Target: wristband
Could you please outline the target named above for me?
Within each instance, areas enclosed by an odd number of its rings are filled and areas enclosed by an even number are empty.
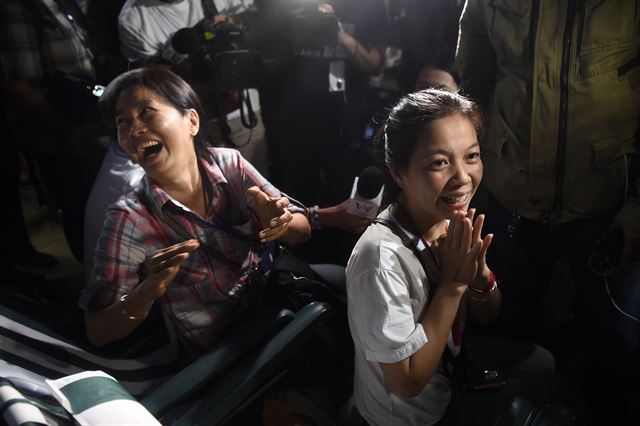
[[[482,289],[478,289],[471,285],[468,286],[469,289],[474,292],[478,294],[488,294],[494,291],[497,287],[497,281],[496,277],[492,271],[490,271],[490,275],[489,280],[485,288],[481,290]]]
[[[138,316],[132,315],[130,311],[123,306],[121,306],[121,312],[127,319],[132,320],[139,320],[144,319],[144,317],[140,317]],[[121,304],[125,302],[127,298],[128,294],[124,294],[120,299]]]
[[[318,205],[314,206],[306,209],[306,213],[305,215],[310,223],[312,230],[318,230],[322,228],[322,227],[319,220]]]
[[[467,286],[470,291],[469,295],[472,299],[476,301],[483,302],[487,301],[492,295],[498,287],[496,278],[494,274],[490,270],[490,278],[485,289],[479,290],[471,285]]]

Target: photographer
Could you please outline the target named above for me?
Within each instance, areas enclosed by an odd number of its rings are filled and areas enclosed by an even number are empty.
[[[226,115],[238,109],[240,102],[240,95],[238,91],[220,87],[209,63],[204,63],[199,56],[189,54],[197,51],[209,56],[209,51],[197,50],[204,44],[217,50],[228,50],[236,48],[235,44],[230,43],[230,34],[241,36],[243,27],[241,14],[248,11],[254,0],[127,0],[119,14],[118,27],[122,52],[133,65],[142,65],[146,63],[163,63],[171,66],[175,71],[188,80],[203,100],[208,116],[215,117],[209,130],[214,135],[214,139],[231,145],[234,138],[231,134],[242,129],[238,112],[233,118]],[[253,117],[245,127],[255,127],[257,121]]]
[[[269,155],[269,176],[289,193],[295,194],[303,203],[327,205],[337,204],[348,196],[353,178],[362,165],[357,155],[368,117],[367,102],[369,75],[378,73],[383,65],[383,35],[386,22],[383,0],[289,1],[256,1],[263,21],[270,21],[262,50],[268,65],[265,80],[260,87],[261,109],[267,135]]]
[[[247,10],[252,4],[253,0],[205,0],[201,1],[169,0],[127,0],[123,6],[118,19],[118,27],[122,53],[132,62],[140,63],[161,58],[173,63],[181,62],[185,57],[172,50],[172,36],[180,29],[193,27],[206,19],[215,24],[231,20],[236,15]]]

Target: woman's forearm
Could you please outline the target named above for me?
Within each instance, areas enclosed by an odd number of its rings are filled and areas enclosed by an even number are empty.
[[[153,302],[148,300],[134,291],[125,298],[124,301],[120,300],[104,309],[98,310],[87,310],[85,313],[86,335],[90,343],[97,347],[101,347],[107,344],[118,341],[126,337],[134,331],[144,320]]]
[[[464,287],[457,287],[445,285],[438,288],[421,323],[427,336],[428,342],[408,358],[398,363],[392,364],[381,364],[386,379],[393,389],[399,394],[406,397],[411,397],[420,393],[424,388],[438,368],[447,342],[450,331],[457,314],[461,299],[464,293]]]
[[[305,242],[310,239],[311,233],[311,228],[308,221],[304,215],[300,213],[294,213],[291,221],[288,226],[286,231],[282,237],[280,237],[280,240],[286,243],[294,245],[299,244]]]
[[[467,291],[467,298],[469,314],[473,320],[481,324],[488,324],[496,318],[499,312],[502,300],[502,296],[499,288],[497,287],[491,293],[485,296],[475,294],[470,290]]]

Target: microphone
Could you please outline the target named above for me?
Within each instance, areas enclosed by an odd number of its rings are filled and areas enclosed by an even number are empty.
[[[359,176],[355,177],[347,211],[348,213],[362,217],[371,220],[375,218],[380,207],[384,188],[384,176],[382,172],[378,167],[370,166],[362,170]]]

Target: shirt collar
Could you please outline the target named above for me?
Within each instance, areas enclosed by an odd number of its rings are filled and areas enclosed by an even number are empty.
[[[180,205],[176,201],[172,199],[170,195],[166,193],[160,185],[150,180],[146,173],[143,179],[143,189],[151,200],[154,203],[159,207],[163,206],[168,202]],[[199,160],[203,166],[203,169],[207,176],[209,183],[213,186],[220,184],[227,184],[228,182],[217,163],[215,159],[211,164],[206,160],[199,158]]]

